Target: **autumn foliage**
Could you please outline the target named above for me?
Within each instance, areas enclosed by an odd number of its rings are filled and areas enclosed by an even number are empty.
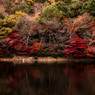
[[[74,2],[66,4],[66,2],[56,2],[49,5],[44,9],[43,9],[42,13],[40,12],[29,15],[23,12],[17,12],[16,10],[16,13],[4,18],[5,19],[0,19],[0,57],[7,57],[15,55],[37,56],[53,56],[57,57],[60,55],[61,57],[65,55],[67,57],[95,57],[95,33],[95,21],[94,17],[90,14],[89,13],[85,13],[81,14],[80,9],[82,10],[82,6],[77,3],[79,2],[75,1],[76,2],[76,6],[73,5],[75,4]],[[79,5],[78,8],[77,10],[77,5]],[[76,10],[80,11],[78,12],[78,14]],[[36,19],[36,14],[38,15]],[[68,16],[71,14],[73,16]],[[74,12],[74,15],[71,13]],[[30,3],[31,0],[29,0]],[[71,4],[70,6],[68,5]],[[54,11],[53,9],[54,7]]]
[[[88,49],[87,48],[87,52],[86,52],[88,57],[95,57],[95,40],[92,41],[88,44],[90,45]]]
[[[64,52],[66,57],[85,57],[86,55],[84,52],[86,48],[87,50],[87,41],[81,38],[77,37],[75,38],[74,38],[71,40],[67,41],[68,43],[68,45],[66,45],[65,50],[62,52]]]
[[[13,54],[17,53],[15,54],[19,54],[22,55],[20,54],[30,55],[31,53],[30,54],[31,47],[26,47],[24,42],[23,39],[20,34],[17,33],[17,31],[13,31],[10,35],[6,36],[8,37],[1,40],[0,41],[0,47],[2,52],[5,51],[7,55],[8,54],[11,55],[11,53]]]

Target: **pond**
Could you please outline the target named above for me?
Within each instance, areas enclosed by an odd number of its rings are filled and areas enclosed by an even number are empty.
[[[58,63],[50,64],[37,64],[39,63],[31,64],[19,64],[15,65],[12,63],[2,63],[1,61],[0,66],[0,95],[95,95],[95,64],[93,63],[75,63],[57,64]]]

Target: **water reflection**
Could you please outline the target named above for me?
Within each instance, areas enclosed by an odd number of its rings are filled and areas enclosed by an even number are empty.
[[[20,65],[22,64],[16,65],[11,64],[13,63],[0,63],[0,95],[95,95],[95,65],[93,64],[89,64],[83,63],[85,64],[80,63],[76,63],[62,64],[56,64],[56,63],[51,65],[47,64],[26,64]]]

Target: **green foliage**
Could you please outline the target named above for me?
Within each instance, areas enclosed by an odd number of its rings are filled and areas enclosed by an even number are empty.
[[[35,56],[34,59],[38,59],[38,56]]]
[[[70,4],[72,0],[65,0],[63,1],[67,4]]]
[[[85,12],[87,12],[94,16],[95,16],[95,0],[90,0],[84,4],[83,7],[82,13]]]
[[[20,7],[16,6],[13,7],[13,11],[15,14],[15,12],[20,10]]]
[[[60,16],[61,17],[66,16],[67,18],[68,14],[68,10],[67,5],[63,2],[56,2],[58,3],[53,3],[45,8],[46,9],[43,9],[42,13],[38,20],[40,23],[44,23],[42,22],[48,19],[49,20],[56,19],[56,16]]]
[[[89,0],[72,0],[72,2],[82,1],[83,2],[87,2]]]
[[[50,5],[50,3],[46,1],[44,4],[45,8],[46,7]]]
[[[22,2],[21,1],[20,6],[14,6],[13,9],[14,14],[16,11],[26,12],[24,13],[28,13],[33,9],[27,5],[26,2]]]
[[[78,1],[76,2],[75,2],[69,5],[69,17],[71,17],[72,18],[77,16],[80,15],[82,10],[83,2],[79,1]]]
[[[4,16],[1,12],[0,15],[0,19],[4,19]]]
[[[3,1],[3,5],[4,7],[6,12],[11,15],[12,14],[13,14],[17,11],[21,11],[26,13],[30,13],[33,12],[33,5],[34,3],[32,5],[29,5],[31,4],[27,2],[30,1],[28,2],[32,1],[33,1],[33,3],[35,0],[34,1],[32,0],[23,0],[18,2],[21,2],[16,5],[15,4],[14,2],[16,1],[10,0],[5,0]]]
[[[58,22],[62,24],[64,20],[63,21],[63,17],[73,18],[76,17],[81,14],[83,3],[82,1],[72,1],[72,2],[70,1],[72,0],[68,1],[70,3],[67,3],[67,1],[61,2],[53,3],[45,8],[46,9],[43,9],[42,13],[39,18],[38,21],[41,23],[43,23],[48,20],[49,21],[54,20],[52,19],[57,19],[60,21]],[[59,17],[60,19],[57,18]]]
[[[57,2],[56,5],[58,9],[58,10],[62,11],[64,16],[69,17],[67,16],[68,14],[67,15],[68,9],[68,5],[67,7],[66,3],[62,2]]]
[[[3,1],[4,5],[3,3],[5,10],[5,12],[9,13],[7,14],[12,14],[13,12],[12,13],[13,2],[10,0],[5,0]]]

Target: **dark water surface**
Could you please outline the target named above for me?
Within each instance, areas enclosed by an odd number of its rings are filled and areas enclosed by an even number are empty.
[[[36,64],[21,64],[15,65],[12,63],[0,63],[0,95],[95,95],[95,64],[93,63],[88,63],[90,64],[84,63],[75,63],[59,64],[53,63],[55,64],[40,64],[34,63]]]

